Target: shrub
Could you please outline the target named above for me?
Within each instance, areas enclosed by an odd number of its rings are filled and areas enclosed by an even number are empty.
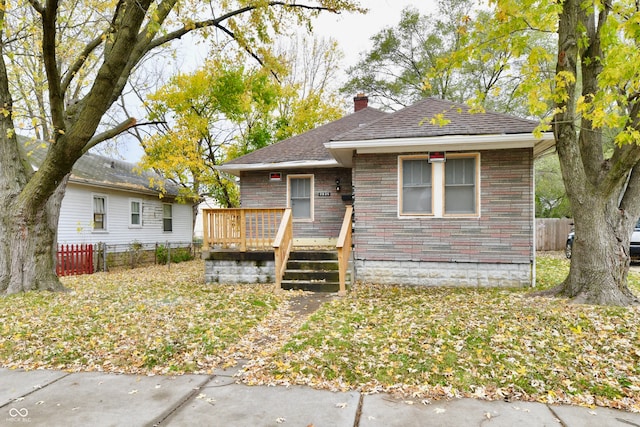
[[[171,262],[176,263],[193,260],[193,257],[189,248],[171,248]],[[159,245],[156,250],[156,257],[157,263],[162,264],[166,264],[168,259],[168,255],[169,251],[167,247],[163,245]]]

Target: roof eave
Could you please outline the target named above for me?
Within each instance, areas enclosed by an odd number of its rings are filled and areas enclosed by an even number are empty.
[[[83,178],[79,178],[72,175],[69,180],[69,182],[74,184],[97,188],[98,189],[105,189],[118,190],[124,192],[128,192],[137,194],[141,194],[159,197],[162,194],[162,198],[173,199],[177,198],[177,193],[170,193],[168,192],[163,194],[161,191],[145,187],[141,187],[136,185],[130,185],[100,181]]]
[[[293,161],[273,163],[232,164],[225,164],[216,166],[215,169],[238,176],[243,172],[270,170],[274,171],[290,169],[325,168],[342,167],[335,159],[330,159],[328,160],[311,160]]]
[[[520,148],[533,148],[535,158],[552,148],[556,144],[552,133],[543,133],[540,137],[536,137],[531,133],[521,133],[523,134],[479,135],[453,135],[430,137],[381,139],[344,141],[332,141],[324,144],[340,165],[347,167],[352,167],[352,158],[354,152],[361,154],[376,153],[393,153],[431,151],[459,151],[505,149]]]

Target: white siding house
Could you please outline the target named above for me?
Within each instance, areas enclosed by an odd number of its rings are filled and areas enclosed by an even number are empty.
[[[194,238],[199,239],[203,239],[203,219],[202,221],[203,213],[203,209],[213,209],[220,208],[220,206],[215,199],[206,197],[198,206],[198,213],[195,221],[194,228]]]
[[[82,185],[72,181],[68,185],[62,203],[58,229],[58,244],[103,243],[110,245],[130,244],[134,242],[143,243],[185,243],[192,241],[192,205],[176,203],[166,199],[161,199],[156,195],[152,195],[95,186]],[[98,213],[96,209],[99,200],[103,200],[103,212]],[[94,220],[94,215],[102,215],[102,222]]]
[[[73,168],[61,206],[57,237],[59,244],[89,244],[104,243],[108,245],[121,245],[124,251],[132,243],[148,244],[157,243],[191,243],[193,234],[193,203],[177,203],[178,187],[155,174],[138,170],[135,164],[112,159],[92,153],[87,153],[77,161]],[[43,160],[46,153],[46,144],[34,144],[27,141],[24,149],[31,149],[29,156],[36,167]],[[152,182],[164,185],[164,193],[153,186]]]

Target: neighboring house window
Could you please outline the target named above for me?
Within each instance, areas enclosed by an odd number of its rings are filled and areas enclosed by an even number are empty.
[[[291,207],[293,219],[302,220],[313,220],[313,175],[289,175],[288,180],[289,206]]]
[[[163,204],[163,230],[166,231],[172,231],[172,205],[170,204]]]
[[[106,197],[94,195],[93,198],[93,230],[106,230]]]
[[[401,195],[401,214],[432,214],[433,210],[432,207],[432,167],[427,158],[408,158],[401,161],[402,192]]]
[[[399,216],[412,216],[431,215],[435,217],[478,215],[480,203],[479,188],[479,180],[480,158],[479,154],[447,154],[445,162],[437,162],[429,163],[427,156],[399,156],[398,161],[399,174],[398,197],[398,208]]]
[[[131,199],[130,202],[130,227],[142,227],[142,205],[141,200],[137,199]]]
[[[456,158],[448,159],[444,165],[445,173],[445,204],[444,211],[446,215],[455,214],[476,214],[476,157],[471,158]]]

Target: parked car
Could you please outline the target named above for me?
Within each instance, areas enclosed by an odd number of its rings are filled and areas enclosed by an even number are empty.
[[[633,261],[640,261],[640,218],[634,228],[630,241],[630,259]],[[570,259],[572,254],[572,248],[575,238],[575,231],[573,230],[568,234],[565,249],[565,254],[568,259]]]
[[[565,249],[565,255],[567,259],[570,259],[572,254],[572,248],[575,237],[575,231],[573,230],[568,234]]]

